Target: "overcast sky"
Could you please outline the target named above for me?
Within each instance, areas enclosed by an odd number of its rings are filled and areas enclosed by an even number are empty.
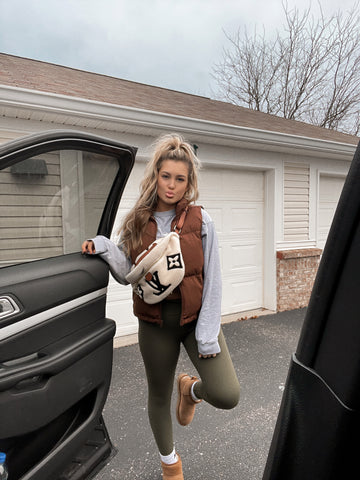
[[[280,29],[284,22],[282,0],[0,0],[0,52],[40,60],[125,79],[209,97],[216,86],[211,76],[212,66],[220,61],[223,47],[228,45],[223,30],[230,34],[245,26],[251,31],[255,26],[264,27],[267,33]],[[355,0],[321,0],[326,16],[340,10],[345,11],[355,4]],[[305,7],[311,3],[288,0],[288,5],[301,4]],[[314,15],[318,12],[317,1],[312,0]]]

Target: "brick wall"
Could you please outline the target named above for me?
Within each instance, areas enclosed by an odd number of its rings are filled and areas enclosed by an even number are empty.
[[[282,311],[305,307],[308,305],[309,300],[313,285],[320,261],[321,249],[313,248],[307,249],[287,250],[277,251],[277,310]]]

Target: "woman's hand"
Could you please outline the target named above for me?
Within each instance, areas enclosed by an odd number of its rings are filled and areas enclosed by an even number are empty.
[[[217,354],[204,355],[200,354],[199,353],[199,358],[205,358],[203,359],[210,358],[215,358]]]
[[[94,243],[92,240],[87,240],[83,242],[81,249],[82,249],[82,253],[92,254],[96,253]]]

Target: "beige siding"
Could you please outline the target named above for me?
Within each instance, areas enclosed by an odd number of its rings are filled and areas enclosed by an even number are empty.
[[[59,255],[63,250],[62,215],[62,207],[60,191],[60,177],[59,154],[54,153],[40,156],[46,163],[48,174],[44,176],[35,175],[17,174],[11,173],[11,167],[0,171],[0,259],[2,265],[21,261]]]
[[[310,175],[310,169],[309,165],[293,163],[284,163],[284,241],[290,241],[307,240],[309,237],[309,195],[310,187],[309,183]]]

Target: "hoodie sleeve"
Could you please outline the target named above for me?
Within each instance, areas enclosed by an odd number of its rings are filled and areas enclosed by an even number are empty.
[[[218,241],[213,221],[207,212],[202,209],[202,239],[204,259],[204,279],[202,301],[202,306],[199,315],[196,327],[196,338],[198,345],[198,350],[200,354],[205,355],[216,354],[220,352],[220,347],[218,342],[221,320],[221,307],[222,287],[220,261]]]
[[[106,237],[102,236],[97,236],[91,240],[93,241],[95,248],[95,254],[98,254],[109,266],[111,272],[116,281],[123,285],[128,285],[129,283],[125,278],[129,272],[132,264],[131,261],[125,254],[122,249]]]

